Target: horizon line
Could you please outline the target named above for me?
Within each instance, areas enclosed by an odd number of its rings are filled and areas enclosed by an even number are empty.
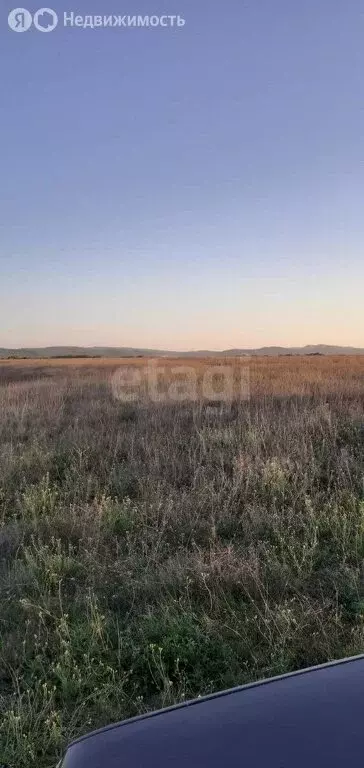
[[[330,348],[361,349],[364,351],[364,346],[360,347],[352,344],[346,344],[308,343],[303,345],[268,344],[252,347],[235,346],[218,349],[212,349],[200,347],[184,349],[174,349],[172,348],[166,349],[158,347],[149,347],[121,345],[97,344],[92,345],[82,344],[58,344],[36,345],[18,346],[10,347],[6,346],[0,347],[4,351],[20,351],[56,349],[85,349],[89,350],[102,349],[114,350],[119,349],[127,349],[139,351],[174,352],[187,353],[210,352],[219,353],[243,350],[246,351],[254,351],[264,349],[296,349],[317,348],[321,347]]]

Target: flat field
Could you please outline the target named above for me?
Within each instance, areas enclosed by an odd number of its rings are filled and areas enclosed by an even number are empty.
[[[69,739],[106,723],[237,684],[364,651],[364,357],[283,357],[243,359],[163,359],[150,363],[145,359],[0,361],[0,760],[17,768],[53,768]],[[211,368],[220,369],[225,397],[216,398],[211,392]],[[181,399],[176,368],[189,380],[188,398]]]

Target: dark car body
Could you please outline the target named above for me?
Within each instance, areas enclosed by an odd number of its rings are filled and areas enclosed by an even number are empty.
[[[364,655],[236,688],[119,723],[87,735],[71,744],[62,763],[62,768],[168,768],[228,768],[238,766],[250,768],[346,768],[364,766]]]

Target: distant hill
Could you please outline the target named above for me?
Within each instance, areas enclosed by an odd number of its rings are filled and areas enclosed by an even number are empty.
[[[223,356],[227,357],[240,356],[275,356],[298,355],[364,355],[364,348],[347,347],[324,345],[309,345],[302,347],[295,347],[289,348],[272,346],[253,349],[229,349],[221,351],[214,351],[204,350],[180,352],[164,350],[131,348],[125,347],[92,347],[60,346],[37,348],[22,348],[12,349],[0,348],[0,359],[15,358],[61,358],[84,357],[88,358],[107,357],[161,357],[165,356],[186,357],[208,357]]]
[[[227,350],[222,353],[229,356],[240,355],[272,356],[287,355],[364,355],[364,348],[345,347],[329,345],[307,345],[303,347],[294,347],[290,348],[278,347],[264,347],[252,350],[247,349],[243,350],[235,349]]]
[[[4,349],[0,347],[0,358],[7,358],[11,357],[36,359],[37,358],[53,358],[88,357],[92,358],[97,357],[136,357],[140,355],[147,356],[157,356],[170,353],[157,350],[139,349],[123,347],[122,348],[106,347],[96,347],[57,346],[53,347],[31,348]]]

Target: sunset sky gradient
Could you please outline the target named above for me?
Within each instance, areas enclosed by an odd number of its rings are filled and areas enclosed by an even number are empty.
[[[319,343],[364,346],[363,288],[364,284],[364,5],[358,0],[304,0],[230,0],[226,3],[201,0],[141,0],[121,9],[117,0],[93,0],[68,8],[82,14],[142,13],[179,13],[187,20],[184,29],[58,29],[46,35],[33,30],[19,35],[7,29],[8,6],[0,15],[1,68],[5,75],[0,110],[1,182],[0,195],[0,346],[107,345],[185,349],[298,345]],[[51,5],[61,16],[66,7],[57,0]]]

